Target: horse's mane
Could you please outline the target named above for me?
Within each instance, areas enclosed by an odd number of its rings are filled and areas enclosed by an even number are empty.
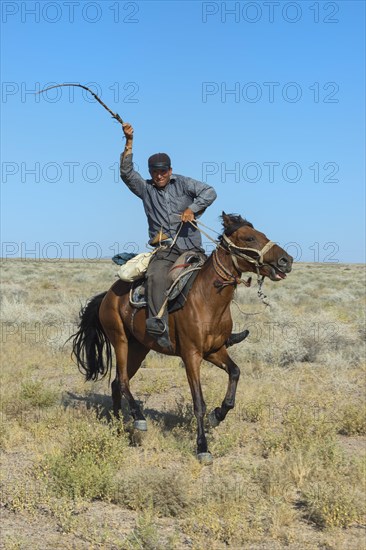
[[[228,236],[232,235],[235,231],[241,227],[246,226],[253,228],[253,226],[248,220],[244,219],[238,214],[224,214],[220,216],[224,229],[224,234]],[[223,219],[225,215],[225,220]],[[229,218],[229,220],[226,219]]]

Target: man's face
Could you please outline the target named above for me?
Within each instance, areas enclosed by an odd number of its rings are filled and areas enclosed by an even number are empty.
[[[159,188],[163,188],[169,183],[170,177],[172,173],[172,168],[167,169],[163,169],[151,168],[150,170],[150,174],[155,185]]]

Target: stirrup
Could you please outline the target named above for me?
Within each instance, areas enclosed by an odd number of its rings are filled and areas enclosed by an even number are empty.
[[[158,317],[154,317],[146,320],[146,330],[149,335],[155,340],[160,347],[165,348],[172,352],[173,347],[169,337],[169,333],[168,328],[164,320]]]
[[[164,320],[160,318],[156,317],[151,317],[153,318],[148,318],[146,321],[146,331],[152,336],[160,336],[164,334],[167,330],[167,326]]]

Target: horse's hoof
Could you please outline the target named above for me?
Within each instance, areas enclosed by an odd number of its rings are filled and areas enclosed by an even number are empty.
[[[147,421],[145,420],[135,420],[134,423],[134,428],[141,431],[147,431]]]
[[[217,418],[215,412],[215,410],[213,410],[208,416],[209,423],[212,428],[216,428],[220,423],[220,422]]]
[[[210,452],[201,452],[203,453],[198,453],[197,456],[198,461],[203,465],[211,465],[213,462],[213,458]]]

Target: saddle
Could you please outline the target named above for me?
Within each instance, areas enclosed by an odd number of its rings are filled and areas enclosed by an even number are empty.
[[[184,306],[187,296],[202,266],[208,257],[203,253],[191,250],[185,252],[178,258],[169,271],[168,276],[168,287],[166,294],[168,300],[167,309],[170,314]],[[146,278],[135,281],[131,285],[129,299],[131,306],[138,308],[142,308],[147,306]]]

